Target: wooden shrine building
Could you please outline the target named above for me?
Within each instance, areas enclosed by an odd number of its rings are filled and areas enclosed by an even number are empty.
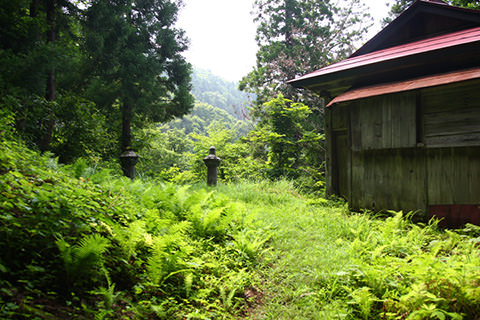
[[[444,218],[444,222],[451,226],[459,226],[466,222],[480,224],[480,11],[450,6],[438,0],[432,1],[418,0],[349,58],[288,82],[292,85],[314,91],[326,100],[325,127],[327,138],[327,193],[343,196],[354,209],[421,211]]]

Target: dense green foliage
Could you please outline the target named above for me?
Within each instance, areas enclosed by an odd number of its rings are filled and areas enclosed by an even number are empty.
[[[308,106],[286,99],[281,95],[264,104],[261,120],[257,125],[255,129],[250,132],[247,140],[252,148],[254,157],[266,160],[266,177],[271,178],[287,177],[296,181],[297,186],[304,188],[309,188],[309,192],[323,190],[323,170],[324,152],[323,147],[324,135],[320,134],[309,118],[313,111]]]
[[[141,1],[105,0],[81,2],[64,0],[0,1],[0,25],[2,30],[0,45],[0,108],[14,111],[17,130],[30,147],[53,152],[65,163],[82,156],[115,157],[120,153],[119,139],[123,140],[123,148],[130,144],[130,126],[140,128],[153,121],[164,121],[186,114],[193,106],[193,98],[190,92],[190,66],[180,54],[188,47],[184,33],[174,27],[180,1]]]
[[[173,129],[169,124],[144,130],[139,138],[141,144],[140,152],[142,156],[137,166],[139,174],[163,179],[167,181],[179,183],[194,183],[205,180],[206,168],[202,160],[208,153],[209,148],[214,145],[217,149],[217,155],[223,160],[219,169],[219,179],[224,182],[242,179],[255,171],[252,167],[256,161],[248,162],[251,158],[248,145],[239,140],[240,130],[243,126],[229,128],[219,122],[214,122],[205,127],[205,131],[199,133],[195,131],[186,133],[185,129]]]
[[[87,167],[85,161],[78,161],[73,166],[59,167],[55,160],[28,150],[18,141],[3,142],[0,148],[0,203],[2,213],[0,217],[0,287],[0,318],[5,319],[36,318],[49,319],[69,319],[76,318],[115,319],[149,318],[170,319],[217,317],[230,318],[229,314],[241,313],[247,305],[245,291],[257,285],[258,279],[252,272],[270,235],[241,204],[212,190],[136,181],[133,185],[128,179],[112,177],[108,171],[95,171]]]
[[[247,93],[241,92],[238,88],[238,84],[233,82],[229,82],[211,73],[212,72],[194,67],[192,77],[192,93],[198,101],[211,105],[226,111],[227,112],[238,119],[243,120],[248,118],[248,107],[254,97],[250,97]]]
[[[194,183],[205,179],[205,167],[202,160],[208,153],[210,146],[216,146],[217,154],[222,160],[219,170],[219,179],[223,182],[231,182],[254,176],[258,178],[275,179],[282,177],[294,179],[297,186],[303,189],[320,194],[323,192],[323,142],[324,136],[316,131],[308,118],[312,112],[310,108],[300,103],[295,103],[280,96],[265,104],[263,120],[254,125],[246,121],[236,119],[219,109],[202,103],[197,104],[192,114],[161,126],[154,126],[139,133],[136,138],[136,147],[142,156],[137,166],[139,174],[164,179],[171,182],[184,183]]]
[[[184,129],[187,134],[191,133],[204,134],[207,132],[209,126],[216,125],[220,125],[228,129],[232,129],[236,131],[239,137],[244,136],[249,132],[253,125],[250,121],[240,120],[226,111],[218,107],[202,102],[197,102],[194,107],[191,113],[179,119],[173,120],[161,126],[163,131],[174,129],[180,130]]]

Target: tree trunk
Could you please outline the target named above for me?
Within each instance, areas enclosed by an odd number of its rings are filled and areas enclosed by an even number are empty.
[[[46,16],[48,29],[47,30],[47,37],[46,39],[47,45],[54,45],[56,38],[56,25],[55,0],[46,0]],[[48,74],[46,99],[50,101],[54,101],[56,93],[55,80],[55,69],[52,67]]]
[[[292,51],[294,47],[294,26],[295,24],[294,19],[296,19],[294,9],[296,5],[296,2],[291,0],[285,0],[285,33],[284,31],[286,51],[285,54],[287,55],[286,59],[292,61],[296,58],[292,56]],[[294,89],[293,86],[288,86],[284,93],[284,97],[287,99],[294,100],[297,89]],[[293,68],[289,68],[286,72],[286,79],[291,79],[295,78],[295,71]]]
[[[32,0],[30,4],[30,17],[35,18],[37,16],[39,5],[39,0]]]
[[[137,161],[138,157],[133,151],[131,147],[131,126],[132,112],[132,108],[130,103],[124,103],[122,110],[122,123],[121,146],[121,150],[120,161],[123,173],[126,176],[133,180],[135,176],[135,164]]]
[[[55,0],[46,0],[46,17],[48,29],[46,35],[46,44],[54,45],[56,39],[55,12]],[[54,106],[55,105],[51,104],[49,113],[48,118],[45,124],[46,131],[41,139],[39,143],[40,150],[45,151],[49,148],[51,141],[53,133],[55,118]],[[56,97],[55,67],[52,67],[47,74],[46,95],[46,101],[55,101]]]
[[[293,13],[292,9],[294,5],[291,0],[285,0],[285,43],[287,50],[291,49],[293,46],[293,29]]]
[[[122,152],[131,149],[131,126],[132,112],[132,108],[130,103],[125,103],[123,104],[122,113],[122,127],[121,144],[121,148]]]

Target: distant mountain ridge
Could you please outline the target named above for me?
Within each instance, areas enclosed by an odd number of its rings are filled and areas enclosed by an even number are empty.
[[[192,93],[196,99],[200,102],[206,103],[210,105],[221,109],[240,120],[245,120],[248,116],[247,107],[252,99],[255,99],[251,95],[241,91],[238,88],[238,83],[228,81],[212,73],[211,71],[202,69],[194,66],[192,77]]]
[[[187,135],[193,133],[202,135],[207,134],[211,128],[221,128],[234,131],[236,138],[246,135],[253,127],[249,119],[247,107],[251,100],[249,94],[239,91],[237,83],[225,80],[209,71],[194,67],[192,77],[192,93],[196,99],[194,107],[191,112],[181,118],[175,119],[161,126],[163,131],[167,131],[172,129],[181,131]]]

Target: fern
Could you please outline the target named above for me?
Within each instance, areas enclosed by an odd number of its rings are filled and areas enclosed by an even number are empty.
[[[104,261],[103,255],[110,243],[107,239],[97,234],[89,235],[79,241],[78,245],[72,246],[64,239],[61,237],[56,240],[56,244],[60,252],[60,255],[63,260],[68,284],[72,286],[79,285],[82,283],[92,279],[103,265]]]
[[[103,265],[103,254],[109,246],[109,240],[97,234],[87,236],[80,240],[79,245],[73,249],[74,259],[77,263],[81,264],[83,268],[85,267],[91,267]]]
[[[115,234],[116,234],[115,238],[119,243],[119,244],[125,251],[129,256],[135,256],[137,247],[139,243],[146,241],[145,237],[146,233],[145,228],[145,222],[141,220],[138,220],[133,222],[126,228],[117,225],[115,228]]]
[[[185,293],[187,298],[189,298],[192,290],[193,281],[194,277],[193,273],[190,272],[185,275],[184,282]]]
[[[238,232],[233,238],[232,244],[235,250],[245,261],[256,262],[258,256],[266,251],[260,251],[267,241],[269,241],[272,236],[272,233],[266,229],[261,230],[261,232],[256,232],[256,230],[245,229]]]
[[[111,280],[107,270],[104,268],[102,268],[104,274],[107,281],[107,287],[102,286],[97,290],[92,291],[91,293],[102,296],[103,300],[104,307],[109,311],[112,307],[115,301],[120,294],[120,292],[115,293],[115,285]]]
[[[84,158],[78,158],[76,162],[73,165],[73,169],[74,177],[76,178],[85,177],[86,171],[87,167],[88,169],[88,164],[86,159]]]
[[[193,227],[196,233],[200,237],[213,237],[217,239],[221,239],[225,232],[225,221],[223,221],[222,216],[225,208],[215,208],[211,209],[207,208],[202,208],[199,204],[191,208],[188,219],[192,221]]]
[[[357,289],[351,289],[348,287],[345,288],[350,291],[350,295],[351,299],[348,303],[353,304],[358,306],[360,314],[363,319],[368,319],[372,311],[372,307],[377,300],[377,298],[370,292],[370,288],[366,287],[362,287]]]

